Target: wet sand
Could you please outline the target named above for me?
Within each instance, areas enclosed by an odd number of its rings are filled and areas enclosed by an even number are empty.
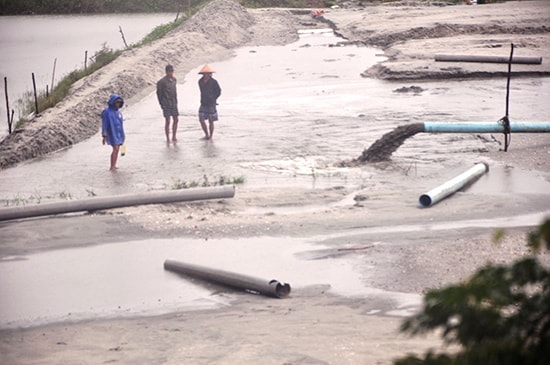
[[[550,181],[550,143],[548,135],[514,135],[511,152],[503,153],[494,142],[483,142],[487,149],[482,151],[469,150],[460,155],[468,161],[486,157],[495,162],[494,174],[484,177],[488,191],[475,185],[452,200],[442,202],[432,209],[417,209],[415,188],[431,186],[461,166],[444,159],[419,162],[426,165],[439,163],[450,170],[425,176],[415,177],[413,160],[422,158],[422,149],[397,154],[394,160],[376,164],[373,168],[377,176],[362,189],[350,184],[318,182],[327,185],[310,188],[292,178],[279,186],[243,186],[232,199],[160,206],[134,207],[90,214],[43,218],[0,224],[2,239],[0,255],[3,259],[52,250],[150,238],[194,238],[208,244],[209,240],[248,237],[292,237],[298,239],[318,238],[329,250],[325,253],[312,252],[331,265],[340,263],[331,256],[356,260],[361,280],[368,287],[390,292],[420,295],[428,289],[467,278],[474,270],[487,262],[505,262],[526,254],[525,235],[547,212],[550,199],[544,188]],[[397,333],[404,312],[414,310],[416,306],[404,306],[381,295],[355,297],[335,295],[328,284],[320,277],[318,285],[296,288],[288,299],[277,300],[248,294],[239,294],[207,286],[210,291],[234,296],[230,306],[213,310],[181,311],[155,316],[75,321],[68,317],[64,322],[29,328],[0,330],[0,361],[12,364],[100,363],[231,364],[263,363],[268,364],[389,364],[394,357],[440,347],[441,343],[436,335],[409,339]],[[410,29],[429,29],[432,24],[455,23],[458,14],[469,14],[460,19],[477,24],[486,24],[489,16],[502,19],[514,13],[514,24],[546,24],[547,1],[513,2],[472,7],[379,6],[327,11],[325,18],[334,23],[338,32],[351,41],[361,41],[384,48],[384,53],[396,56],[383,66],[395,70],[389,73],[410,82],[409,70],[419,69],[415,79],[426,78],[421,66],[429,57],[414,61],[414,66],[391,66],[395,60],[406,60],[400,50],[426,49],[436,40],[442,45],[438,50],[462,52],[479,51],[478,47],[467,48],[473,35],[451,34],[445,39],[401,40],[393,44],[390,29],[402,34],[413,34]],[[228,19],[231,36],[216,40],[227,43],[224,47],[208,42],[211,53],[194,50],[201,42],[186,45],[187,58],[178,65],[181,74],[204,63],[229,57],[231,47],[248,44],[285,44],[297,39],[295,30],[305,27],[325,27],[327,23],[314,21],[309,15],[293,15],[281,10],[244,11],[235,8]],[[164,61],[165,54],[159,54],[155,45],[132,52],[103,73],[83,82],[69,103],[74,106],[91,95],[101,101],[109,91],[98,86],[127,79],[131,61],[149,68]],[[136,90],[124,89],[137,100],[150,92],[154,76],[134,83]],[[534,35],[537,42],[513,41],[533,45],[536,56],[549,49],[547,32]],[[492,234],[497,227],[506,228],[507,236],[498,248],[491,244]],[[535,188],[534,180],[543,185],[535,194],[528,194],[521,186],[529,185]],[[159,44],[179,42],[184,38],[177,32]],[[385,77],[388,71],[365,70],[365,76]],[[197,31],[208,25],[199,17],[193,26]],[[479,146],[478,140],[456,139],[469,146]],[[373,246],[366,250],[337,251],[341,247],[356,248]],[[376,30],[387,37],[384,43],[375,40]],[[403,188],[403,181],[395,182],[396,177],[413,184],[414,188]],[[403,21],[404,10],[409,14],[423,14]],[[240,23],[246,31],[231,28]],[[447,77],[435,71],[434,78]],[[53,120],[54,111],[43,120]],[[498,184],[503,179],[509,183],[503,187]],[[370,166],[362,173],[373,174]],[[442,140],[451,146],[454,140]],[[225,0],[218,5],[229,6]],[[476,39],[484,43],[485,36]],[[193,34],[200,40],[204,35]]]

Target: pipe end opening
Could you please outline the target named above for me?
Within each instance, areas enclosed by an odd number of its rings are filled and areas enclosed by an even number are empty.
[[[422,207],[427,207],[431,205],[432,204],[432,200],[430,196],[426,194],[420,195],[419,202]]]
[[[270,286],[274,286],[275,288],[275,296],[278,298],[285,298],[289,296],[291,289],[290,285],[287,283],[281,283],[276,280],[271,280],[269,283]]]

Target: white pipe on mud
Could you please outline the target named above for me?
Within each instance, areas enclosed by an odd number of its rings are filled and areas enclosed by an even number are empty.
[[[89,199],[42,204],[31,206],[27,206],[4,208],[0,209],[0,221],[34,217],[84,211],[92,211],[110,209],[138,205],[176,203],[176,202],[226,198],[232,198],[235,193],[235,185],[230,186],[208,187],[169,191],[163,191],[105,197],[98,197]]]
[[[428,207],[436,203],[471,183],[488,171],[489,167],[486,163],[477,163],[471,168],[461,174],[439,186],[420,196],[419,202],[422,207]]]
[[[240,274],[191,264],[172,260],[166,260],[164,264],[164,269],[197,278],[211,282],[228,286],[250,292],[278,298],[283,298],[288,296],[291,290],[290,285],[286,283],[282,284],[276,280],[266,280]]]

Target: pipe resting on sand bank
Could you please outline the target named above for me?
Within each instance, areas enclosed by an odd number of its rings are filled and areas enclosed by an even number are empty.
[[[422,207],[428,207],[438,202],[469,184],[473,183],[477,179],[486,172],[488,171],[488,165],[484,163],[477,163],[471,168],[452,179],[420,196],[419,202]]]
[[[91,211],[109,209],[138,205],[173,203],[187,201],[226,198],[232,198],[235,193],[235,185],[230,186],[210,187],[170,191],[162,191],[106,197],[102,197],[80,200],[51,203],[28,206],[5,208],[0,209],[0,221],[41,216],[67,213],[83,211]]]
[[[486,63],[525,64],[542,64],[542,57],[522,57],[514,56],[511,58],[507,56],[499,56],[467,55],[451,55],[437,54],[433,57],[435,61],[446,62],[473,62]]]
[[[164,263],[164,269],[197,278],[219,284],[221,284],[246,291],[278,298],[283,298],[288,296],[291,290],[290,285],[286,283],[282,284],[276,280],[269,280],[269,281],[231,272],[209,268],[205,267],[181,262],[173,260],[166,260]]]

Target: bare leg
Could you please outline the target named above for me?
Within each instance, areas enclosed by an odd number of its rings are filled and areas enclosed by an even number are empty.
[[[210,134],[209,139],[212,139],[213,138],[214,128],[214,121],[209,121],[209,126]]]
[[[178,116],[173,116],[172,134],[172,138],[173,142],[177,142],[177,137],[176,137],[178,125],[178,120],[179,122]]]
[[[170,117],[165,117],[165,128],[166,142],[169,143],[170,141]]]
[[[205,135],[205,139],[209,139],[209,135],[206,123],[204,122],[206,121],[200,121],[201,126],[203,131]]]
[[[112,147],[112,151],[110,161],[111,162],[110,171],[114,171],[118,168],[116,166],[119,150],[120,145],[113,145]]]

